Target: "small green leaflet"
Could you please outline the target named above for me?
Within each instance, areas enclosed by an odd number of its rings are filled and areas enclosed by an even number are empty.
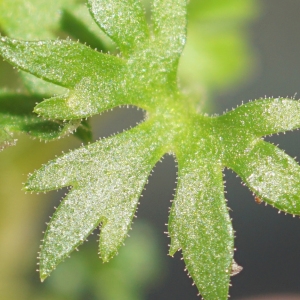
[[[20,132],[26,133],[33,137],[48,141],[62,137],[71,133],[80,125],[80,121],[77,120],[65,122],[59,121],[51,121],[40,118],[35,114],[32,111],[37,102],[41,102],[43,98],[36,96],[31,96],[24,94],[17,94],[14,92],[0,90],[0,148],[2,149],[7,146],[14,144],[16,140],[14,137],[15,133]]]

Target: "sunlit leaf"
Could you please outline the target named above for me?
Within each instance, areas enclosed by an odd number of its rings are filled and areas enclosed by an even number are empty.
[[[99,250],[102,260],[107,261],[115,254],[127,235],[140,196],[150,172],[163,153],[159,144],[151,133],[151,123],[147,123],[131,131],[101,141],[74,151],[50,163],[32,175],[26,186],[26,190],[45,191],[66,186],[72,186],[72,189],[59,207],[51,220],[46,233],[41,254],[41,279],[46,278],[59,262],[85,240],[95,227],[102,223]],[[132,157],[127,157],[127,153],[131,153]],[[54,172],[56,176],[52,177]]]
[[[176,1],[168,0],[162,1],[158,0],[154,0],[152,6],[152,19],[153,29],[157,46],[158,55],[162,55],[165,59],[163,62],[165,68],[170,70],[170,69],[174,68],[173,72],[177,72],[178,61],[181,54],[186,41],[186,13],[185,9],[187,1],[185,0]],[[160,50],[162,53],[160,54]]]

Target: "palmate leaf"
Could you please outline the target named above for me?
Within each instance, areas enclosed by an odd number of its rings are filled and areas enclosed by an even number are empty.
[[[47,191],[67,186],[71,187],[71,191],[61,203],[48,226],[40,255],[40,270],[42,280],[101,223],[102,227],[100,235],[100,255],[105,262],[117,252],[127,233],[141,193],[151,169],[164,153],[174,153],[178,162],[178,185],[169,220],[169,232],[171,239],[170,255],[181,249],[187,268],[205,300],[227,299],[229,282],[233,266],[233,232],[223,192],[222,169],[226,166],[232,168],[259,197],[281,210],[300,215],[299,190],[300,169],[295,161],[274,146],[261,140],[263,136],[300,127],[299,101],[284,99],[262,99],[244,105],[219,117],[211,117],[197,113],[197,108],[180,91],[177,85],[177,73],[178,60],[184,46],[186,26],[186,0],[152,0],[152,25],[148,26],[142,14],[142,9],[138,0],[90,0],[88,4],[91,12],[98,25],[114,40],[122,53],[119,57],[100,53],[78,43],[67,41],[24,42],[1,37],[0,42],[0,52],[6,59],[19,68],[68,89],[68,93],[42,102],[34,109],[47,118],[74,119],[86,117],[119,105],[130,104],[138,106],[148,111],[144,122],[131,130],[70,152],[48,163],[29,177],[25,189],[29,191]],[[124,10],[124,15],[117,16],[119,6]],[[137,41],[132,37],[138,35]]]

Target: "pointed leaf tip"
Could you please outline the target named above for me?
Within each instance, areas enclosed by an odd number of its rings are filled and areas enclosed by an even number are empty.
[[[43,282],[46,280],[49,275],[50,274],[43,273],[42,274],[40,270],[40,281]]]

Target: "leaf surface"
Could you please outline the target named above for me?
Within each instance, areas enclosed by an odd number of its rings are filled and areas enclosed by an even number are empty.
[[[53,38],[53,33],[59,29],[59,21],[61,17],[61,8],[76,2],[76,0],[58,0],[54,1],[42,0],[20,0],[8,1],[0,0],[0,25],[5,30],[6,34],[14,38],[17,38],[31,40],[46,39]]]
[[[267,203],[283,211],[293,214],[300,215],[300,167],[295,160],[273,145],[263,141],[259,141],[251,150],[238,158],[232,161],[229,167],[233,169],[257,196]]]
[[[76,247],[81,244],[98,225],[102,223],[99,245],[100,254],[103,261],[107,261],[115,254],[127,235],[140,196],[150,172],[163,153],[160,145],[151,134],[151,124],[144,124],[132,130],[71,152],[49,163],[30,177],[26,186],[26,190],[45,191],[72,185],[72,189],[60,205],[47,228],[41,253],[41,278],[45,279],[56,266],[61,261]],[[132,153],[132,157],[127,157],[127,153]],[[53,177],[53,172],[58,175]]]
[[[262,99],[247,103],[221,116],[222,121],[230,126],[237,128],[245,128],[253,134],[259,137],[295,129],[300,127],[300,105],[299,101],[283,98],[271,99]]]
[[[65,122],[57,121],[51,121],[40,118],[35,114],[32,111],[36,103],[43,100],[37,96],[30,96],[2,90],[0,90],[0,120],[1,142],[2,146],[8,145],[15,142],[14,134],[20,132],[26,133],[32,136],[43,140],[48,141],[62,137],[71,133],[79,126],[80,122],[79,120]]]
[[[157,45],[157,49],[158,53],[157,55],[161,55],[160,51],[162,51],[164,59],[162,62],[167,70],[177,71],[177,67],[179,58],[183,50],[186,40],[186,9],[185,9],[187,1],[185,0],[171,1],[173,0],[166,0],[162,1],[158,0],[153,0],[152,9],[152,24],[155,37],[155,41]]]
[[[125,56],[131,53],[135,50],[137,46],[144,42],[148,37],[148,25],[147,25],[143,9],[139,0],[129,0],[125,1],[119,0],[89,0],[88,3],[92,16],[101,29],[116,43]]]
[[[16,66],[36,76],[56,84],[69,88],[73,88],[84,78],[89,78],[95,76],[102,80],[112,80],[113,75],[117,73],[122,65],[122,60],[114,56],[99,53],[82,44],[74,42],[70,40],[66,40],[27,42],[2,37],[0,40],[1,46],[1,52],[3,56]],[[114,70],[110,70],[113,65]]]
[[[178,185],[175,197],[170,214],[169,221],[169,233],[171,237],[171,241],[170,254],[172,255],[181,247],[183,256],[188,272],[192,277],[204,299],[227,299],[233,252],[233,232],[224,196],[223,180],[222,175],[222,166],[218,158],[211,154],[207,154],[207,149],[202,148],[199,152],[205,153],[203,156],[191,154],[186,150],[177,156],[179,173],[178,174]]]
[[[0,40],[0,53],[13,64],[18,66],[19,68],[43,79],[70,89],[70,91],[65,95],[55,97],[40,104],[35,108],[35,112],[51,119],[78,119],[84,117],[90,116],[104,110],[122,103],[118,95],[118,91],[115,83],[121,76],[120,72],[124,64],[121,59],[114,56],[99,53],[82,44],[73,42],[69,40],[64,40],[40,42],[24,42],[2,37]],[[102,98],[102,102],[98,100]]]

